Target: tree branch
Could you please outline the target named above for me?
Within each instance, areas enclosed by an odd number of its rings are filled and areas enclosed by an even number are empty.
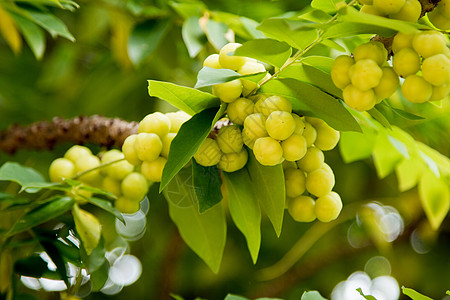
[[[37,122],[26,126],[13,125],[7,129],[0,132],[0,151],[12,154],[21,149],[44,150],[51,150],[55,145],[66,142],[77,144],[92,143],[102,146],[111,147],[121,147],[126,137],[137,132],[138,126],[138,122],[128,122],[118,118],[108,118],[101,116],[95,115],[90,117],[82,116],[71,119],[64,119],[57,117],[50,121]]]

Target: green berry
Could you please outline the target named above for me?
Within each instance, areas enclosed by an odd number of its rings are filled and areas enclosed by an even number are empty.
[[[318,220],[322,222],[329,222],[336,219],[339,215],[343,205],[340,197],[336,192],[331,192],[326,195],[318,198],[315,203],[314,212]]]
[[[74,145],[65,152],[64,158],[68,159],[75,163],[80,157],[92,155],[92,153],[90,149],[84,146],[76,145]]]
[[[334,186],[335,182],[334,173],[330,172],[325,168],[320,168],[307,174],[305,185],[308,192],[318,197],[324,196],[330,192]]]
[[[279,164],[283,162],[283,151],[280,143],[276,140],[270,137],[263,137],[257,139],[254,144],[253,151],[258,162],[266,166],[273,166]]]
[[[324,156],[323,152],[319,149],[315,147],[309,147],[304,157],[298,161],[297,162],[297,166],[302,170],[308,173],[318,169],[321,167],[324,161]]]
[[[401,9],[396,13],[390,15],[390,18],[407,21],[410,22],[416,22],[419,18],[421,14],[422,8],[422,6],[418,0],[406,0],[405,3]]]
[[[353,58],[349,56],[345,55],[340,55],[342,56],[337,57],[334,62],[331,71],[331,77],[333,82],[338,88],[343,89],[348,85],[352,82],[351,81],[349,74],[349,69],[353,66],[355,62]]]
[[[165,113],[167,114],[166,115],[170,120],[170,124],[171,124],[169,133],[170,132],[173,133],[177,133],[181,127],[184,123],[185,122],[191,118],[191,116],[183,111],[179,110],[181,111]]]
[[[243,75],[247,75],[257,73],[264,72],[266,71],[264,65],[255,61],[246,61],[242,67],[237,72]],[[242,79],[243,91],[243,95],[247,95],[252,91],[258,87],[259,86],[255,83],[251,81],[244,79]]]
[[[373,5],[385,14],[387,15],[392,14],[398,13],[402,8],[405,4],[406,0],[373,0]]]
[[[423,103],[430,100],[432,93],[432,85],[425,80],[419,75],[409,75],[404,81],[401,87],[402,95],[409,101],[415,103]]]
[[[441,86],[450,83],[450,59],[443,54],[437,54],[427,58],[423,60],[422,67],[422,75],[425,80],[431,84],[435,86]]]
[[[357,62],[361,60],[366,60],[366,59],[374,61],[378,66],[382,66],[386,62],[387,58],[387,50],[381,42],[374,41],[370,41],[370,42],[362,44],[358,46],[354,49],[354,60]]]
[[[315,201],[311,197],[307,196],[300,196],[289,200],[288,206],[288,211],[291,216],[295,221],[300,222],[311,222],[316,219],[315,210]]]
[[[290,102],[286,99],[280,96],[274,95],[275,96],[266,97],[268,98],[264,99],[260,105],[259,109],[264,116],[267,117],[273,112],[276,111],[292,112],[292,106]]]
[[[431,23],[437,28],[442,30],[446,30],[450,29],[450,18],[443,15],[439,9],[438,10],[439,4],[438,7],[437,7],[430,12],[427,13],[428,18]],[[438,2],[441,3],[442,1]]]
[[[317,137],[314,143],[315,147],[316,147],[321,150],[324,151],[332,150],[337,144],[339,140],[340,136],[340,132],[334,129],[324,122],[322,124],[315,127],[315,128],[317,132]]]
[[[139,124],[138,133],[153,133],[161,137],[167,134],[170,130],[171,125],[170,120],[165,114],[159,112],[155,112],[144,117]]]
[[[139,133],[136,138],[135,143],[135,147],[138,158],[143,161],[152,161],[156,159],[160,155],[162,148],[162,142],[159,136],[154,133]]]
[[[212,91],[214,95],[218,97],[222,101],[226,103],[231,103],[237,99],[241,96],[243,87],[241,81],[238,79],[236,79],[231,81],[215,85],[213,87]]]
[[[107,176],[103,178],[102,184],[102,188],[106,191],[118,197],[119,196],[122,194],[121,189],[121,181],[119,180],[117,180],[108,176]]]
[[[88,155],[80,157],[79,157],[75,163],[75,172],[78,173],[82,172],[98,167],[100,164],[100,160],[98,157],[91,154],[92,155]],[[78,178],[81,180],[92,184],[98,182],[101,178],[100,173],[98,169],[92,171],[90,171]]]
[[[255,113],[248,116],[247,117],[244,121],[244,130],[249,138],[256,138],[269,136],[268,135],[266,128],[266,119],[263,115],[259,113]]]
[[[363,91],[365,91],[375,87],[379,84],[383,73],[381,69],[374,60],[368,59],[363,59],[358,61],[349,69],[352,85]]]
[[[429,100],[430,101],[435,101],[443,99],[448,96],[448,95],[450,91],[450,85],[448,84],[440,86],[433,86],[432,89],[432,94]]]
[[[305,129],[305,124],[302,118],[298,115],[294,113],[293,112],[292,116],[294,119],[296,125],[295,128],[294,133],[302,135]]]
[[[412,41],[414,37],[415,33],[406,33],[398,32],[394,37],[392,44],[392,50],[394,54],[395,54],[402,49],[407,48],[412,48]]]
[[[132,134],[126,138],[122,146],[122,151],[126,160],[131,164],[136,166],[136,165],[140,165],[141,161],[138,156],[137,153],[135,146],[137,135],[138,134]]]
[[[170,147],[173,140],[176,136],[176,133],[174,133],[170,132],[162,138],[162,144],[163,144],[161,152],[161,156],[168,158],[169,154]]]
[[[219,162],[222,155],[222,153],[216,141],[210,138],[206,138],[204,142],[202,143],[197,151],[194,156],[195,161],[199,164],[203,166],[211,166],[215,165]]]
[[[246,117],[254,112],[254,105],[253,101],[247,98],[239,98],[233,102],[228,105],[227,110],[228,116],[231,122],[235,124],[241,125],[243,124]]]
[[[246,165],[248,158],[248,153],[246,149],[244,148],[238,152],[228,153],[223,154],[218,164],[219,168],[226,172],[234,172],[241,169]]]
[[[305,138],[307,142],[307,147],[311,147],[315,141],[317,137],[317,132],[316,130],[309,122],[305,121],[304,124],[305,125],[304,128],[303,135]]]
[[[396,73],[400,76],[405,78],[410,75],[414,74],[418,72],[420,68],[420,58],[417,52],[410,48],[403,48],[396,53],[393,57],[393,67]]]
[[[306,188],[305,186],[305,182],[306,178],[304,172],[301,170],[294,168],[288,168],[284,170],[285,181],[286,195],[286,196],[290,198],[298,197],[304,193]]]
[[[115,205],[116,209],[125,214],[132,214],[137,212],[140,208],[140,202],[125,198],[126,197],[119,197],[119,198],[115,200]]]
[[[379,85],[374,88],[374,92],[379,102],[381,100],[389,97],[398,89],[399,85],[399,79],[393,68],[389,67],[382,67],[383,75],[380,81]]]
[[[116,162],[110,165],[103,168],[104,173],[113,178],[118,180],[122,180],[124,178],[134,170],[134,166],[125,160],[126,161],[122,161]],[[108,151],[102,156],[101,160],[103,164],[107,163],[124,158],[124,154],[121,151],[113,149],[113,150]]]
[[[133,172],[124,178],[121,183],[121,188],[123,196],[134,201],[140,201],[144,198],[148,191],[149,185],[146,179],[142,173]]]
[[[415,51],[424,58],[426,58],[437,54],[444,53],[446,46],[447,41],[445,36],[440,32],[429,30],[431,31],[423,31],[416,34],[412,40],[412,44]]]
[[[233,70],[238,70],[246,63],[247,59],[241,56],[227,55],[231,52],[235,52],[234,51],[242,45],[238,43],[228,43],[220,50],[219,57],[219,62],[222,67],[225,68]]]
[[[281,145],[283,152],[283,157],[288,161],[296,161],[302,158],[303,158],[307,151],[307,142],[303,135],[296,134],[295,133],[285,140],[281,141]]]
[[[64,178],[70,178],[74,176],[75,174],[75,167],[74,163],[70,160],[66,158],[56,158],[51,164],[49,168],[49,173],[50,181],[55,182],[62,182]]]
[[[219,61],[219,54],[211,54],[204,60],[203,65],[204,66],[216,69],[218,69],[222,68]]]
[[[163,170],[167,161],[167,159],[163,157],[158,157],[158,158],[152,161],[144,161],[142,164],[141,168],[141,172],[146,178],[152,182],[161,182],[161,181]]]
[[[350,107],[358,111],[364,111],[369,110],[374,107],[377,101],[374,91],[371,89],[363,91],[354,86],[350,84],[343,91],[343,98],[345,103]]]
[[[266,129],[270,137],[279,140],[284,140],[291,136],[296,128],[296,124],[294,119],[291,113],[284,111],[273,111],[267,119],[265,123]]]
[[[227,126],[222,126],[219,130],[216,140],[218,144],[220,149],[223,153],[227,153],[240,152],[243,146],[243,140],[241,130],[235,125],[229,125]]]

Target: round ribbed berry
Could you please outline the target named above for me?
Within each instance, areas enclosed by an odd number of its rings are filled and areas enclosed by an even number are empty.
[[[263,137],[257,139],[254,144],[253,151],[258,162],[264,165],[269,166],[273,166],[279,164],[283,162],[283,151],[281,146],[279,142],[274,139],[270,137]]]
[[[56,158],[51,164],[49,168],[49,176],[51,181],[54,182],[62,182],[64,178],[71,178],[74,174],[75,176],[75,167],[74,163],[70,160],[66,158]]]
[[[319,149],[315,147],[311,147],[309,148],[308,148],[307,152],[303,158],[298,161],[297,162],[298,167],[302,170],[306,172],[311,172],[320,168],[322,165],[324,161],[324,156],[323,152]]]
[[[235,101],[229,104],[227,108],[228,118],[229,116],[230,121],[234,123],[235,124],[242,125],[243,124],[246,117],[254,112],[254,105],[253,101],[247,98],[240,98]]]
[[[219,146],[220,150],[224,153],[229,153],[238,152],[242,149],[243,145],[243,140],[241,130],[235,125],[230,125],[226,126],[222,126],[219,130],[216,140]]]
[[[219,168],[226,172],[234,172],[241,169],[246,165],[248,158],[248,153],[246,149],[245,148],[237,152],[223,154],[218,164]]]
[[[305,186],[305,182],[306,178],[304,173],[303,171],[296,168],[291,167],[284,170],[285,181],[286,195],[286,196],[290,198],[297,197],[301,195],[305,192],[306,187]]]
[[[307,142],[303,135],[296,134],[295,133],[285,140],[281,141],[281,145],[283,152],[283,156],[286,160],[291,161],[296,161],[302,158],[306,154],[307,150]]]
[[[265,123],[266,129],[270,137],[279,140],[284,140],[292,135],[296,127],[296,123],[291,113],[284,111],[275,111],[270,114]]]
[[[307,196],[298,196],[298,197],[290,199],[288,203],[288,211],[291,216],[295,221],[300,222],[311,222],[316,219],[315,210],[315,201],[311,197]]]
[[[161,180],[164,167],[167,161],[167,159],[163,157],[158,157],[158,158],[152,161],[144,161],[142,164],[141,169],[141,173],[149,180],[153,182],[160,182]]]
[[[339,215],[342,208],[342,201],[339,195],[335,192],[331,192],[326,195],[318,198],[315,203],[314,212],[318,219],[322,222],[329,222],[336,219]]]
[[[206,138],[204,142],[202,143],[197,151],[194,156],[195,161],[199,164],[203,166],[211,166],[215,165],[219,162],[222,155],[222,153],[216,141],[210,138]]]
[[[423,103],[430,100],[432,93],[432,85],[425,80],[419,75],[411,75],[406,78],[401,87],[402,95],[409,101],[415,103]]]
[[[162,148],[162,142],[160,138],[157,134],[153,133],[147,133],[143,132],[138,134],[135,141],[135,145],[136,153],[139,159],[143,161],[151,161],[156,159],[160,155]]]
[[[137,153],[135,146],[136,138],[137,138],[137,134],[132,134],[126,138],[122,146],[122,151],[126,160],[131,164],[134,165],[138,165],[142,162],[141,161],[138,156]]]
[[[124,197],[136,201],[140,201],[144,198],[148,191],[149,186],[146,179],[143,174],[137,172],[133,172],[123,179],[121,183],[121,187],[122,193]]]
[[[243,87],[241,81],[238,79],[236,79],[231,81],[215,85],[213,87],[212,91],[214,95],[218,97],[222,101],[228,103],[230,103],[234,101],[240,97],[242,92]]]
[[[164,114],[159,112],[155,112],[144,117],[139,124],[138,133],[153,133],[161,137],[167,134],[170,130],[171,125],[169,117]]]

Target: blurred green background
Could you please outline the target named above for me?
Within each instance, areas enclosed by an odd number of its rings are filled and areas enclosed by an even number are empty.
[[[398,192],[395,174],[379,181],[372,161],[368,160],[345,164],[337,149],[326,153],[326,160],[336,173],[336,188],[344,202],[343,221],[333,225],[296,223],[286,214],[281,237],[277,238],[269,222],[264,219],[262,231],[262,246],[258,262],[253,266],[246,247],[245,239],[230,220],[228,224],[228,239],[220,272],[216,275],[185,245],[168,216],[167,204],[155,185],[149,193],[150,207],[145,235],[137,241],[130,241],[131,253],[141,260],[143,271],[138,281],[115,295],[91,294],[86,299],[166,299],[169,292],[181,295],[186,299],[200,298],[221,299],[228,293],[240,294],[250,297],[277,297],[298,300],[303,290],[319,290],[325,297],[329,297],[334,287],[356,271],[365,271],[369,276],[390,275],[401,285],[411,287],[436,299],[443,299],[446,289],[450,289],[450,223],[446,219],[437,233],[431,230],[421,208],[416,189],[403,193]],[[181,4],[204,5],[212,16],[221,19],[213,12],[224,12],[246,17],[259,22],[263,19],[302,10],[310,1],[212,0],[200,2],[137,1],[104,0],[100,1],[79,1],[80,8],[73,12],[52,8],[52,12],[64,21],[77,42],[72,42],[60,37],[55,39],[47,35],[46,51],[42,59],[38,61],[26,45],[17,56],[12,52],[4,40],[0,38],[0,130],[15,123],[26,124],[59,116],[69,118],[80,115],[100,115],[137,121],[153,111],[169,111],[176,110],[167,104],[148,96],[146,79],[162,80],[193,87],[202,59],[216,51],[211,43],[207,43],[195,57],[191,57],[182,39],[183,9],[176,10]],[[421,107],[421,114],[429,118],[425,121],[409,122],[398,124],[417,139],[426,143],[448,157],[450,153],[448,106],[444,101],[440,109],[431,104]],[[0,154],[0,163],[10,160],[18,161],[38,169],[45,174],[50,161],[62,155],[70,145],[60,145],[51,151],[36,152],[22,150],[14,155]],[[137,23],[154,49],[145,54],[138,64],[130,62],[127,42]],[[41,292],[40,297],[57,298],[55,294]],[[237,34],[236,41],[244,41],[244,37]],[[365,203],[372,203],[370,207],[361,208]]]

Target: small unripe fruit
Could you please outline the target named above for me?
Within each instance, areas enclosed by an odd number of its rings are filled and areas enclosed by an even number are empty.
[[[247,75],[257,73],[264,72],[266,71],[264,65],[255,61],[246,61],[244,65],[237,72],[243,75]],[[250,93],[252,91],[257,88],[257,84],[251,81],[244,79],[242,79],[243,90],[243,94],[246,95]]]
[[[162,144],[163,144],[161,152],[161,156],[168,158],[171,144],[173,140],[176,136],[176,133],[174,133],[170,132],[162,138]]]
[[[315,210],[315,201],[311,197],[307,196],[300,196],[289,200],[288,206],[288,211],[291,216],[295,221],[300,222],[311,222],[316,219]]]
[[[171,124],[169,133],[170,132],[173,133],[177,133],[183,124],[185,122],[191,118],[191,116],[183,111],[179,110],[181,111],[165,113],[167,114],[166,115],[170,120],[170,124]]]
[[[146,179],[142,173],[133,172],[123,179],[121,183],[121,188],[123,196],[128,199],[136,201],[140,201],[144,198],[148,191],[149,186]]]
[[[331,71],[331,77],[333,82],[338,88],[343,89],[351,82],[349,74],[349,70],[351,66],[355,63],[353,58],[349,56],[345,55],[340,55],[342,56],[337,57],[334,62]]]
[[[241,130],[235,125],[229,125],[227,126],[222,126],[219,130],[218,135],[216,140],[219,146],[220,150],[224,153],[229,153],[238,152],[242,150],[243,144],[243,140]]]
[[[75,163],[75,172],[78,173],[82,172],[98,167],[100,164],[100,160],[97,156],[91,155],[86,155],[86,156],[79,157]],[[92,171],[90,171],[83,175],[79,178],[80,180],[85,181],[89,183],[93,183],[97,182],[101,178],[100,173],[98,169]]]
[[[315,141],[317,137],[317,132],[315,128],[308,122],[305,121],[304,123],[305,125],[303,133],[303,135],[305,138],[307,142],[307,146],[309,147],[313,146],[312,145]]]
[[[279,140],[284,140],[291,136],[296,128],[296,124],[294,119],[290,113],[285,111],[275,111],[270,114],[265,123],[266,129],[270,137]]]
[[[435,9],[435,10],[437,9],[441,15],[442,14],[444,17],[449,18],[450,18],[450,1],[448,0],[441,0],[437,5]]]
[[[448,83],[447,85],[437,86],[433,86],[432,90],[432,94],[429,100],[430,101],[437,101],[447,97],[450,91],[450,86]]]
[[[204,60],[203,65],[204,66],[216,69],[218,69],[222,68],[219,61],[219,54],[211,54]]]
[[[56,158],[51,164],[49,168],[49,173],[50,181],[55,182],[62,182],[64,178],[70,178],[75,175],[75,167],[74,163],[70,160],[66,158]]]
[[[238,43],[237,43],[229,43],[224,46],[220,51],[219,56],[219,62],[222,67],[225,68],[233,70],[237,70],[241,68],[246,62],[247,61],[245,57],[239,56],[227,55],[231,52],[235,52],[234,51],[242,45]]]
[[[334,186],[335,182],[334,174],[326,169],[324,168],[320,168],[316,170],[309,173],[306,178],[305,185],[308,192],[318,197],[324,196],[330,192]]]
[[[415,33],[406,33],[398,32],[394,37],[392,44],[392,50],[394,54],[404,48],[412,48],[412,41],[414,37]]]
[[[422,6],[418,0],[406,0],[405,3],[401,9],[397,13],[393,14],[390,15],[390,18],[407,21],[410,22],[416,22],[419,18],[422,10]]]
[[[222,155],[222,153],[216,141],[210,138],[206,138],[204,142],[202,143],[197,151],[194,156],[194,158],[198,164],[202,165],[203,166],[211,166],[215,165],[219,162]]]
[[[303,194],[306,188],[305,186],[305,182],[306,178],[304,172],[301,170],[294,168],[288,168],[284,170],[286,193],[286,197],[292,198],[297,197]]]
[[[140,165],[141,161],[138,156],[136,150],[135,145],[137,134],[132,134],[126,138],[122,146],[122,151],[126,160],[131,164],[136,166],[136,165]]]
[[[369,14],[379,16],[385,16],[385,14],[378,8],[373,5],[363,5],[360,10],[360,12]]]
[[[374,91],[372,89],[365,91],[363,91],[354,86],[350,84],[343,91],[343,98],[345,103],[350,107],[356,110],[360,111],[364,111],[369,110],[374,107],[377,101]]]
[[[425,80],[421,76],[415,75],[409,75],[405,80],[402,85],[401,90],[404,97],[409,101],[415,103],[423,103],[427,101],[431,98],[432,92],[432,85]]]
[[[162,148],[162,142],[160,138],[157,134],[153,133],[143,133],[138,134],[135,141],[135,145],[136,153],[139,159],[143,161],[151,161],[156,159],[160,155]]]
[[[243,124],[246,117],[254,112],[254,103],[250,99],[244,98],[239,98],[233,102],[228,105],[227,110],[228,116],[231,122],[235,124],[241,125]]]
[[[433,25],[438,28],[442,30],[446,30],[450,29],[450,18],[447,17],[442,14],[441,13],[437,7],[432,11],[427,13],[428,18]]]
[[[339,195],[334,192],[330,192],[330,193],[317,199],[315,205],[314,212],[318,220],[322,222],[329,222],[336,219],[339,215],[342,208],[342,201]]]
[[[405,4],[405,0],[373,0],[373,5],[382,11],[386,15],[398,13]]]
[[[132,214],[137,212],[140,208],[140,202],[125,198],[126,197],[119,197],[119,198],[115,200],[115,205],[116,209],[125,214]]]
[[[308,173],[318,169],[321,167],[324,161],[324,156],[323,152],[319,149],[315,147],[312,147],[308,148],[307,152],[303,158],[298,161],[297,162],[297,166],[302,170]]]
[[[292,112],[292,106],[289,100],[286,99],[280,96],[274,95],[276,96],[271,96],[264,99],[260,105],[259,109],[264,116],[267,117],[273,112],[276,111]]]
[[[74,164],[80,157],[84,156],[88,156],[93,154],[92,153],[90,149],[84,146],[76,145],[74,145],[65,152],[64,158],[71,160]]]
[[[121,195],[121,181],[114,179],[108,176],[106,177],[104,177],[102,183],[102,188],[106,191],[118,197],[119,196]]]
[[[312,125],[313,125],[314,128],[316,128],[324,124],[327,124],[323,120],[319,118],[306,116],[305,119],[308,122]]]
[[[293,116],[296,125],[295,128],[294,133],[302,135],[305,129],[305,124],[302,118],[298,115],[294,113],[292,113],[292,118]]]
[[[374,90],[376,96],[378,100],[381,100],[389,97],[398,89],[399,83],[399,79],[393,68],[389,67],[383,67],[382,70],[383,71],[383,75],[378,86],[375,87]]]
[[[414,36],[412,43],[414,50],[420,55],[425,58],[435,55],[435,54],[444,53],[444,49],[446,48],[446,40],[445,36],[441,33],[436,31],[421,31]]]
[[[315,126],[317,133],[317,137],[314,144],[317,148],[323,151],[325,151],[332,150],[337,144],[339,140],[340,136],[340,132],[334,129],[324,122],[324,123],[316,127]]]
[[[241,151],[237,152],[223,154],[218,164],[219,168],[226,172],[234,172],[243,168],[246,164],[248,160],[248,153],[246,149],[242,149]]]
[[[435,86],[439,86],[450,83],[450,59],[443,54],[438,54],[429,57],[423,60],[422,65],[422,74],[423,78],[431,84]]]
[[[231,81],[215,85],[213,87],[212,91],[214,95],[218,97],[222,101],[228,103],[230,103],[234,101],[240,97],[242,92],[243,87],[241,81],[238,79],[236,79]]]
[[[418,72],[420,68],[420,58],[417,52],[410,48],[403,48],[396,53],[393,57],[393,67],[395,71],[399,76],[406,77],[410,75],[414,74]]]
[[[265,123],[266,123],[266,119],[263,115],[259,113],[255,113],[248,116],[244,121],[244,129],[246,132],[247,136],[251,138],[258,137],[264,137],[268,136]]]
[[[381,42],[371,41],[372,42],[365,43],[358,46],[354,49],[354,60],[357,62],[361,60],[365,60],[368,59],[373,61],[379,66],[383,65],[387,59],[387,50]]]
[[[288,161],[296,161],[302,158],[306,154],[307,150],[307,144],[306,139],[301,135],[293,133],[290,137],[280,143],[283,150],[283,157]]]
[[[139,124],[138,133],[153,133],[161,137],[167,134],[170,130],[171,125],[170,120],[165,114],[159,112],[155,112],[144,117]]]
[[[125,160],[126,161],[119,161],[112,164],[103,168],[104,173],[108,176],[118,180],[121,180],[134,170],[134,166]],[[124,154],[118,150],[114,149],[109,151],[108,151],[102,156],[101,160],[103,164],[115,161],[124,158]]]
[[[349,70],[352,84],[359,89],[365,91],[375,87],[379,84],[383,73],[380,67],[376,64],[374,60],[368,59],[358,60]]]
[[[144,161],[142,164],[141,169],[141,173],[149,180],[153,182],[161,182],[162,175],[164,167],[167,161],[167,159],[163,157],[158,157],[158,158],[152,161]]]
[[[279,142],[274,139],[270,137],[264,137],[262,138],[258,138],[255,142],[253,149],[255,156],[259,163],[266,166],[273,166],[279,164],[283,162],[283,151],[281,146]]]

